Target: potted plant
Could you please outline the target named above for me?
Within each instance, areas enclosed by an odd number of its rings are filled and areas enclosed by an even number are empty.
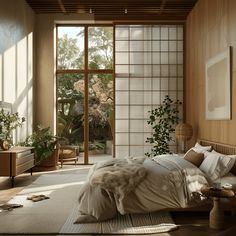
[[[179,120],[178,113],[179,113],[178,106],[178,105],[182,104],[179,100],[175,101],[175,102],[170,99],[168,95],[166,95],[164,100],[163,101],[163,102],[159,107],[149,111],[150,115],[148,120],[147,123],[152,126],[153,132],[153,136],[149,138],[147,138],[146,142],[154,146],[152,147],[150,152],[145,153],[145,155],[149,157],[163,154],[167,153],[171,153],[170,151],[169,144],[173,139],[172,135],[175,130],[175,127]]]
[[[39,125],[35,131],[31,135],[26,138],[25,142],[21,143],[21,145],[26,146],[31,146],[35,148],[35,158],[36,166],[41,167],[43,167],[51,169],[55,169],[57,165],[58,161],[59,150],[57,145],[58,137],[53,135],[50,129],[50,127],[44,127]]]
[[[6,145],[6,149],[13,145],[13,129],[14,131],[17,127],[21,127],[25,119],[24,117],[20,118],[18,112],[14,113],[7,112],[2,109],[1,108],[0,115],[0,139],[2,146],[5,141],[5,144],[8,143],[8,145]]]

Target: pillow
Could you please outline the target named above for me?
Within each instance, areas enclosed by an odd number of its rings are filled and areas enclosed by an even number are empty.
[[[190,162],[196,166],[199,167],[203,161],[204,159],[204,154],[202,153],[198,153],[193,150],[190,150],[184,157],[184,159]]]
[[[184,156],[185,159],[185,157],[188,153],[189,152],[192,150],[197,153],[203,153],[203,155],[206,151],[210,151],[212,147],[210,146],[203,146],[198,143],[196,143],[195,146],[189,149]],[[204,154],[204,158],[206,157]]]
[[[204,154],[206,157],[202,163],[199,168],[213,181],[223,176],[229,172],[233,166],[235,162],[235,159],[222,154],[215,153],[209,152],[206,151]]]
[[[235,159],[235,162],[233,166],[230,171],[232,173],[235,175],[236,175],[236,159],[236,155],[227,155],[228,157],[233,158]],[[215,153],[223,155],[225,154],[222,154],[218,152],[217,152],[214,150],[212,150],[212,153]]]
[[[199,152],[203,153],[205,151],[211,151],[212,147],[210,146],[203,146],[201,145],[197,142],[194,147],[195,150],[199,150]]]

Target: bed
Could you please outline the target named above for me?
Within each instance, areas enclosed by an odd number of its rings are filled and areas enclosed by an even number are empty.
[[[141,213],[164,210],[175,211],[193,211],[208,210],[212,207],[209,200],[202,196],[200,190],[202,186],[212,184],[211,180],[209,180],[209,176],[193,163],[176,154],[170,155],[166,154],[152,159],[139,157],[113,160],[112,161],[95,165],[91,169],[86,182],[81,189],[79,196],[79,216],[76,223],[86,222],[103,221],[114,217],[118,214]],[[236,147],[234,146],[221,144],[204,140],[198,140],[198,145],[202,148],[201,158],[203,158],[202,163],[206,161],[206,155],[217,156],[217,152],[229,155],[236,154]],[[220,181],[226,178],[226,182],[231,181],[236,184],[236,178],[232,173],[229,177],[227,172],[226,177],[221,177]],[[232,206],[236,205],[233,199],[227,207],[232,210]],[[231,167],[235,164],[230,157]],[[211,146],[215,153],[210,153]],[[214,172],[214,178],[217,176]],[[225,157],[224,160],[229,159]]]

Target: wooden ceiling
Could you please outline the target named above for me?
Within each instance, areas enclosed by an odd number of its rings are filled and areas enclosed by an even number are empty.
[[[185,20],[188,14],[194,6],[197,0],[26,0],[26,1],[34,11],[37,14],[53,13],[57,13],[70,14],[75,13],[79,14],[86,13],[94,14],[94,18],[97,20],[159,20],[169,21],[174,20],[180,21]]]

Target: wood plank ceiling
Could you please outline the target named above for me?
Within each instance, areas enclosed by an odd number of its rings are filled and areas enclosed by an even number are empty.
[[[87,13],[94,14],[95,20],[157,20],[169,21],[173,20],[177,21],[181,21],[185,20],[188,14],[194,6],[197,0],[25,0],[35,12],[36,14],[57,13],[70,14],[74,13],[78,14]]]

